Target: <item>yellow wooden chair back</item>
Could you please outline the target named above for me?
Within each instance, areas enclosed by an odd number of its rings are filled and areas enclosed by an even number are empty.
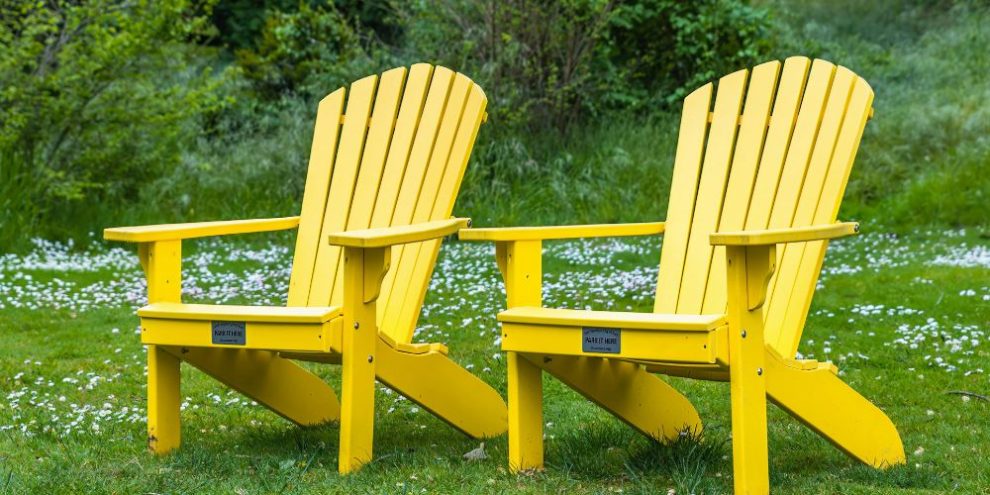
[[[288,298],[288,306],[325,306],[342,304],[343,261],[340,248],[327,244],[327,236],[335,232],[401,225],[449,218],[480,125],[484,117],[487,98],[480,87],[462,74],[427,64],[418,64],[408,68],[397,68],[352,83],[345,107],[345,88],[341,88],[324,98],[319,105],[295,251]],[[437,241],[393,247],[391,266],[384,282],[378,306],[378,318],[381,331],[397,342],[410,342],[441,242]]]
[[[873,93],[867,82],[844,67],[821,60],[793,57],[729,74],[718,81],[717,95],[711,82],[693,92],[684,101],[660,265],[655,312],[689,314],[724,313],[727,305],[725,247],[711,247],[709,237],[712,232],[820,225],[834,222],[867,119],[870,115]],[[770,284],[765,314],[767,343],[786,358],[795,356],[828,241],[783,245],[777,251],[777,270]]]

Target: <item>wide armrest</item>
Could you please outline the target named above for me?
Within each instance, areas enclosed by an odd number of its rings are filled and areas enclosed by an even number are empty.
[[[459,239],[467,241],[506,241],[549,240],[605,237],[614,237],[656,235],[663,233],[665,224],[661,222],[651,222],[647,223],[605,224],[529,227],[490,228],[470,229],[459,232]]]
[[[783,243],[805,242],[832,239],[857,234],[859,230],[859,224],[855,222],[840,222],[840,223],[802,227],[785,228],[762,230],[727,232],[714,233],[710,235],[710,241],[712,245],[735,246],[748,246],[771,245]]]
[[[104,229],[104,239],[113,241],[136,242],[147,242],[185,239],[224,235],[252,233],[293,229],[299,225],[299,216],[279,218],[221,221],[127,227],[110,228]]]
[[[456,233],[470,224],[470,219],[464,218],[453,218],[409,225],[340,232],[328,235],[328,240],[331,245],[362,248],[376,248],[418,242],[440,238]]]

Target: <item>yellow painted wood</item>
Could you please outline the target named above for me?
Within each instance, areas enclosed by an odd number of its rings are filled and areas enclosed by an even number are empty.
[[[804,96],[799,112],[785,162],[782,169],[767,228],[774,229],[793,226],[792,222],[812,152],[813,152],[835,71],[835,66],[827,61],[817,59],[812,63]],[[776,335],[780,330],[775,327],[768,327],[769,334]],[[770,283],[770,291],[773,293],[777,280],[777,276]],[[778,250],[778,265],[783,254],[784,250]]]
[[[417,64],[411,68],[389,153],[370,225],[372,229],[392,225],[392,220],[414,139],[416,137],[428,90],[432,87],[433,66],[426,64]],[[386,273],[386,279],[382,287],[385,302],[390,299],[394,275]],[[449,74],[445,71],[440,72],[437,89],[449,83]],[[383,321],[387,304],[380,304],[377,308],[379,322]],[[401,256],[402,247],[398,247],[392,254]],[[382,328],[387,334],[395,331],[391,328]]]
[[[469,92],[463,113],[454,139],[440,186],[435,201],[431,218],[436,219],[449,217],[452,213],[458,191],[461,185],[480,127],[486,117],[487,98],[481,87],[474,83],[470,83]]]
[[[509,356],[510,467],[515,470],[542,467],[541,426],[532,419],[542,417],[539,369],[546,370],[645,434],[657,435],[646,425],[671,423],[634,399],[663,403],[666,396],[679,405],[669,415],[674,418],[696,413],[680,395],[654,384],[631,386],[649,371],[692,378],[730,382],[735,493],[769,493],[766,404],[769,398],[854,458],[877,468],[905,462],[897,430],[883,413],[839,380],[833,364],[793,360],[824,255],[826,240],[857,233],[856,223],[834,223],[874,95],[865,81],[828,62],[792,56],[782,66],[775,62],[754,68],[743,113],[738,115],[746,80],[745,71],[722,78],[714,110],[709,112],[712,85],[696,90],[685,101],[669,206],[654,315],[548,309],[540,307],[540,240],[586,235],[621,235],[620,229],[602,225],[582,232],[583,227],[464,230],[459,235],[466,240],[488,240],[496,242],[496,260],[505,281],[509,309],[500,314],[503,349]],[[621,330],[620,352],[613,354],[583,353],[581,329],[588,326]]]
[[[389,149],[372,216],[370,227],[375,228],[392,225],[392,218],[414,140],[419,135],[420,125],[428,90],[432,89],[433,66],[428,64],[415,64],[410,69]],[[449,71],[441,70],[437,81],[438,85],[436,91],[445,84],[449,84]],[[430,120],[426,120],[423,130],[429,133]]]
[[[812,223],[826,223],[835,221],[857,150],[872,107],[873,91],[865,81],[857,77],[828,172]],[[803,329],[827,246],[826,242],[808,243],[804,248],[801,261],[794,280],[793,288],[783,321],[780,325],[781,330],[777,348],[784,356],[794,356],[797,351]],[[773,306],[769,309],[774,315],[778,310]]]
[[[181,439],[179,411],[181,399],[180,392],[180,361],[155,346],[148,346],[148,391],[147,402],[148,412],[148,449],[155,454],[164,454],[179,447]],[[166,240],[139,244],[139,259],[147,277],[148,297],[150,302],[179,302],[181,298],[181,240]]]
[[[728,245],[747,246],[770,245],[786,243],[794,243],[833,239],[858,234],[860,225],[856,222],[842,222],[832,224],[762,230],[731,232],[719,232],[711,234],[710,238],[712,245]]]
[[[709,234],[717,228],[734,146],[738,123],[748,71],[741,70],[719,79],[719,87],[714,106],[714,115],[703,163],[694,212],[691,224],[677,304],[677,313],[701,313],[712,255],[712,248],[708,241]]]
[[[516,352],[507,352],[507,362],[508,380],[507,384],[509,469],[513,472],[528,470],[542,470],[544,458],[543,437],[543,394],[541,369]],[[508,307],[528,306],[539,307],[542,301],[542,242],[538,240],[496,243],[497,261],[505,283]]]
[[[174,302],[178,303],[181,299],[181,241],[176,240],[145,243],[139,244],[139,258],[147,280],[148,302]]]
[[[734,153],[717,231],[744,229],[744,227],[768,123],[780,65],[777,60],[759,65],[753,69],[749,82],[743,113],[740,119],[740,128]],[[720,248],[714,248],[701,313],[723,312],[726,306],[725,267],[725,250]]]
[[[431,349],[429,345],[418,346],[415,352],[407,352],[392,346],[383,338],[379,338],[376,353],[376,373],[379,380],[463,433],[474,438],[490,438],[503,434],[507,429],[506,405],[501,396],[483,381],[455,363],[442,352]]]
[[[391,213],[390,225],[406,225],[414,222],[413,217],[415,207],[438,135],[454,78],[454,73],[448,69],[438,66],[434,71],[415,137],[409,155],[402,180],[395,197]],[[386,274],[382,291],[390,296],[381,305],[379,312],[382,331],[394,337],[398,334],[399,303],[393,302],[392,294],[401,294],[400,298],[404,296],[410,282],[399,277],[400,267],[407,246],[398,246],[392,253],[393,261],[391,270]]]
[[[414,224],[344,232],[330,235],[328,239],[330,244],[351,247],[371,248],[393,246],[436,239],[455,234],[460,230],[468,226],[470,219],[462,218],[454,218],[445,220],[437,220]]]
[[[812,65],[807,85],[781,174],[767,227],[772,229],[792,226],[792,220],[807,168],[815,143],[835,69],[833,64],[820,60],[815,60]]]
[[[305,426],[319,425],[339,420],[340,408],[336,395],[331,387],[314,374],[273,352],[252,350],[193,347],[175,347],[159,346],[170,354],[192,365],[201,371],[298,425]]]
[[[469,85],[466,101],[443,173],[432,206],[432,212],[427,215],[433,219],[448,218],[453,210],[457,191],[460,187],[477,134],[485,115],[484,110],[487,104],[487,100],[480,88],[474,83],[467,81]],[[407,342],[412,340],[419,313],[424,302],[431,272],[439,253],[440,241],[435,240],[421,243],[409,285],[406,291],[403,304],[400,308],[398,322],[392,331],[397,339]],[[424,209],[429,208],[429,202],[421,195],[420,204]]]
[[[784,63],[774,103],[773,111],[759,165],[745,224],[745,230],[761,230],[767,227],[777,190],[784,161],[789,147],[811,62],[807,57],[789,57]]]
[[[800,365],[790,365],[795,362],[786,360],[770,348],[766,351],[767,379],[767,390],[773,402],[847,454],[865,464],[878,468],[883,468],[905,463],[905,456],[900,436],[890,419],[877,407],[846,384],[829,368],[802,369]]]
[[[751,247],[727,246],[726,251],[728,292],[729,346],[729,364],[732,428],[733,472],[734,492],[738,494],[769,494],[769,484],[766,405],[766,369],[764,351],[763,311],[762,306],[751,308],[747,301],[755,298],[750,292],[755,280],[764,285],[771,270],[770,260],[772,255],[768,246],[755,246]]]
[[[162,302],[148,304],[137,311],[138,316],[145,318],[185,320],[205,320],[242,321],[283,323],[293,324],[308,323],[324,323],[343,314],[340,307],[283,307],[187,304]]]
[[[281,218],[241,220],[169,224],[129,227],[108,228],[104,230],[104,239],[113,241],[134,242],[149,242],[186,239],[236,234],[242,234],[293,229],[299,224],[299,217],[285,217]]]
[[[509,447],[508,460],[510,472],[515,472],[544,469],[543,458],[544,454],[543,439],[542,373],[540,368],[528,360],[521,354],[514,352],[507,352],[507,363],[508,379],[507,383]]]
[[[810,158],[791,223],[792,226],[799,227],[813,224],[815,210],[819,202],[823,185],[829,166],[842,121],[846,111],[855,75],[845,67],[838,67],[835,73],[813,152]],[[767,338],[769,343],[779,350],[779,340],[782,335],[788,333],[782,327],[785,311],[775,310],[775,306],[786,306],[789,302],[791,293],[794,289],[795,275],[805,248],[804,245],[782,246],[779,258],[778,277],[771,291],[779,296],[775,297],[767,315]]]
[[[288,299],[288,306],[305,306],[309,299],[317,253],[321,239],[320,235],[327,202],[327,196],[332,175],[344,105],[345,89],[340,88],[321,100],[318,108],[303,199],[289,288]]]
[[[690,401],[661,379],[646,372],[641,365],[620,360],[589,357],[526,355],[528,360],[552,375],[648,437],[664,442],[677,440],[681,433],[701,434],[702,429],[701,419]]]
[[[346,230],[350,231],[368,229],[370,224],[382,180],[386,156],[389,149],[399,107],[399,103],[406,77],[406,68],[402,67],[386,71],[381,75],[371,117],[363,155],[346,224]]]
[[[398,68],[354,82],[346,102],[343,87],[320,102],[301,216],[276,219],[107,229],[107,239],[139,241],[139,255],[149,281],[149,305],[141,309],[143,341],[154,351],[149,360],[149,423],[155,450],[163,452],[178,447],[178,362],[186,361],[299,425],[341,420],[339,471],[352,472],[372,458],[376,352],[383,344],[387,348],[381,376],[404,394],[458,429],[479,438],[500,434],[507,428],[506,405],[493,389],[447,358],[445,345],[409,343],[439,246],[438,238],[455,233],[469,221],[449,218],[488,101],[479,87],[464,76],[422,63],[408,69]],[[299,226],[287,308],[181,304],[181,238],[294,228]],[[342,365],[342,405],[324,382],[285,357]],[[245,323],[245,345],[213,344],[213,321],[236,321]],[[404,316],[384,334],[378,322],[379,300]],[[407,260],[401,279],[382,281],[390,263]],[[425,245],[419,252],[401,256],[401,244]]]
[[[524,306],[510,308],[498,314],[498,321],[508,323],[589,327],[616,327],[627,329],[684,331],[708,332],[725,324],[726,320],[724,314],[700,315],[645,313],[560,309]]]
[[[142,327],[141,342],[148,345],[159,345],[242,349],[329,352],[342,352],[340,343],[342,322],[339,317],[331,321],[320,323],[293,323],[240,320],[245,323],[245,344],[241,345],[213,344],[212,339],[212,321],[231,321],[227,319],[217,320],[204,320],[153,318],[142,317],[141,322]]]
[[[473,83],[459,73],[454,79],[431,156],[423,175],[423,180],[416,194],[402,194],[413,189],[404,187],[400,192],[400,204],[415,204],[409,221],[417,223],[431,220],[436,197],[471,87]],[[426,264],[426,259],[420,262],[420,253],[426,248],[428,255],[440,247],[436,241],[427,243],[406,245],[396,259],[393,287],[394,295],[389,301],[383,317],[383,325],[392,336],[404,341],[403,334],[412,335],[412,330],[419,313],[419,305],[412,304],[419,296],[420,291],[425,289],[433,263]]]
[[[458,233],[459,239],[467,241],[506,241],[539,240],[572,239],[584,238],[658,235],[664,232],[664,222],[649,222],[645,223],[583,225],[548,226],[497,228],[481,228],[465,230]]]
[[[148,403],[148,421],[147,425],[148,439],[148,449],[155,454],[165,454],[179,447],[181,438],[179,413],[181,400],[180,389],[180,360],[156,346],[148,346]]]
[[[375,392],[375,354],[378,330],[374,298],[367,302],[364,297],[367,273],[378,274],[382,272],[387,262],[385,248],[367,249],[344,247],[344,328],[342,332],[342,392],[339,462],[338,469],[343,474],[353,472],[372,459]]]
[[[326,207],[319,238],[326,239],[330,234],[344,230],[349,211],[356,179],[360,168],[360,162],[377,81],[377,76],[369,76],[353,83],[350,89],[350,96],[347,101],[345,119],[340,135],[340,142],[333,168]],[[323,242],[319,242],[314,269],[313,280],[307,305],[324,306],[331,305],[334,284],[339,270],[341,248]]]
[[[709,83],[696,90],[685,98],[682,113],[668,207],[668,216],[666,220],[663,246],[660,263],[654,311],[660,313],[676,313],[678,294],[680,289],[686,251],[691,228],[708,124],[708,115],[712,97],[713,85]]]
[[[516,323],[502,322],[502,350],[521,353],[540,353],[570,356],[593,356],[616,359],[647,360],[688,363],[715,363],[727,359],[723,351],[726,347],[722,342],[726,336],[725,327],[718,327],[708,331],[698,331],[626,328],[619,325],[604,328],[617,329],[621,331],[621,352],[613,354],[582,352],[582,326],[548,323]]]

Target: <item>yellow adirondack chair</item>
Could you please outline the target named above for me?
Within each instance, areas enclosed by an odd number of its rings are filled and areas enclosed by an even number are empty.
[[[449,218],[488,101],[481,88],[463,75],[442,67],[418,64],[408,69],[398,68],[353,82],[345,105],[345,88],[338,89],[320,101],[300,217],[117,228],[105,229],[105,239],[138,243],[140,260],[147,276],[149,304],[139,310],[143,343],[148,346],[148,443],[154,453],[165,453],[179,446],[179,363],[186,362],[301,426],[340,421],[339,471],[347,474],[370,460],[372,451],[375,382],[376,378],[470,436],[480,438],[500,435],[507,427],[505,401],[485,383],[448,359],[445,345],[410,343],[442,238],[468,225],[466,219]],[[287,307],[262,307],[185,304],[180,302],[181,241],[188,238],[291,229],[298,228]],[[342,364],[342,404],[338,401],[331,387],[289,359]]]
[[[702,421],[687,399],[650,372],[730,382],[735,493],[767,493],[769,489],[767,449],[766,397],[847,453],[870,466],[882,467],[905,462],[899,434],[883,412],[843,382],[833,364],[795,358],[828,240],[857,233],[858,224],[834,222],[874,96],[868,83],[850,71],[825,61],[796,57],[735,72],[720,79],[712,107],[713,85],[709,83],[685,97],[666,223],[463,230],[460,239],[495,241],[498,265],[505,280],[509,308],[497,317],[502,323],[502,349],[508,353],[509,460],[512,470],[543,468],[541,374],[545,370],[643,433],[658,440],[670,440],[684,430],[700,430]],[[585,237],[654,235],[664,234],[654,313],[584,311],[541,308],[541,240]]]

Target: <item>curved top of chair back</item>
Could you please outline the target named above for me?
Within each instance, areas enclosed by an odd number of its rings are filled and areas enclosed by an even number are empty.
[[[867,82],[846,68],[821,60],[793,57],[781,62],[774,61],[724,76],[718,81],[717,96],[712,82],[696,90],[684,100],[661,259],[655,311],[688,314],[718,313],[726,310],[726,272],[724,247],[712,248],[708,236],[715,231],[753,230],[832,223],[836,216],[872,104],[873,92]],[[777,270],[771,282],[765,309],[767,343],[787,358],[795,355],[827,245],[825,241],[781,246],[777,252]]]
[[[319,104],[287,301],[290,306],[321,306],[342,304],[342,250],[327,243],[329,233],[408,224],[449,218],[488,100],[480,87],[465,76],[445,68],[418,63],[409,68],[398,68],[352,82],[348,97],[343,87],[326,96]],[[439,240],[392,248],[391,267],[384,281],[378,304],[380,330],[399,342],[410,341],[439,248]]]

